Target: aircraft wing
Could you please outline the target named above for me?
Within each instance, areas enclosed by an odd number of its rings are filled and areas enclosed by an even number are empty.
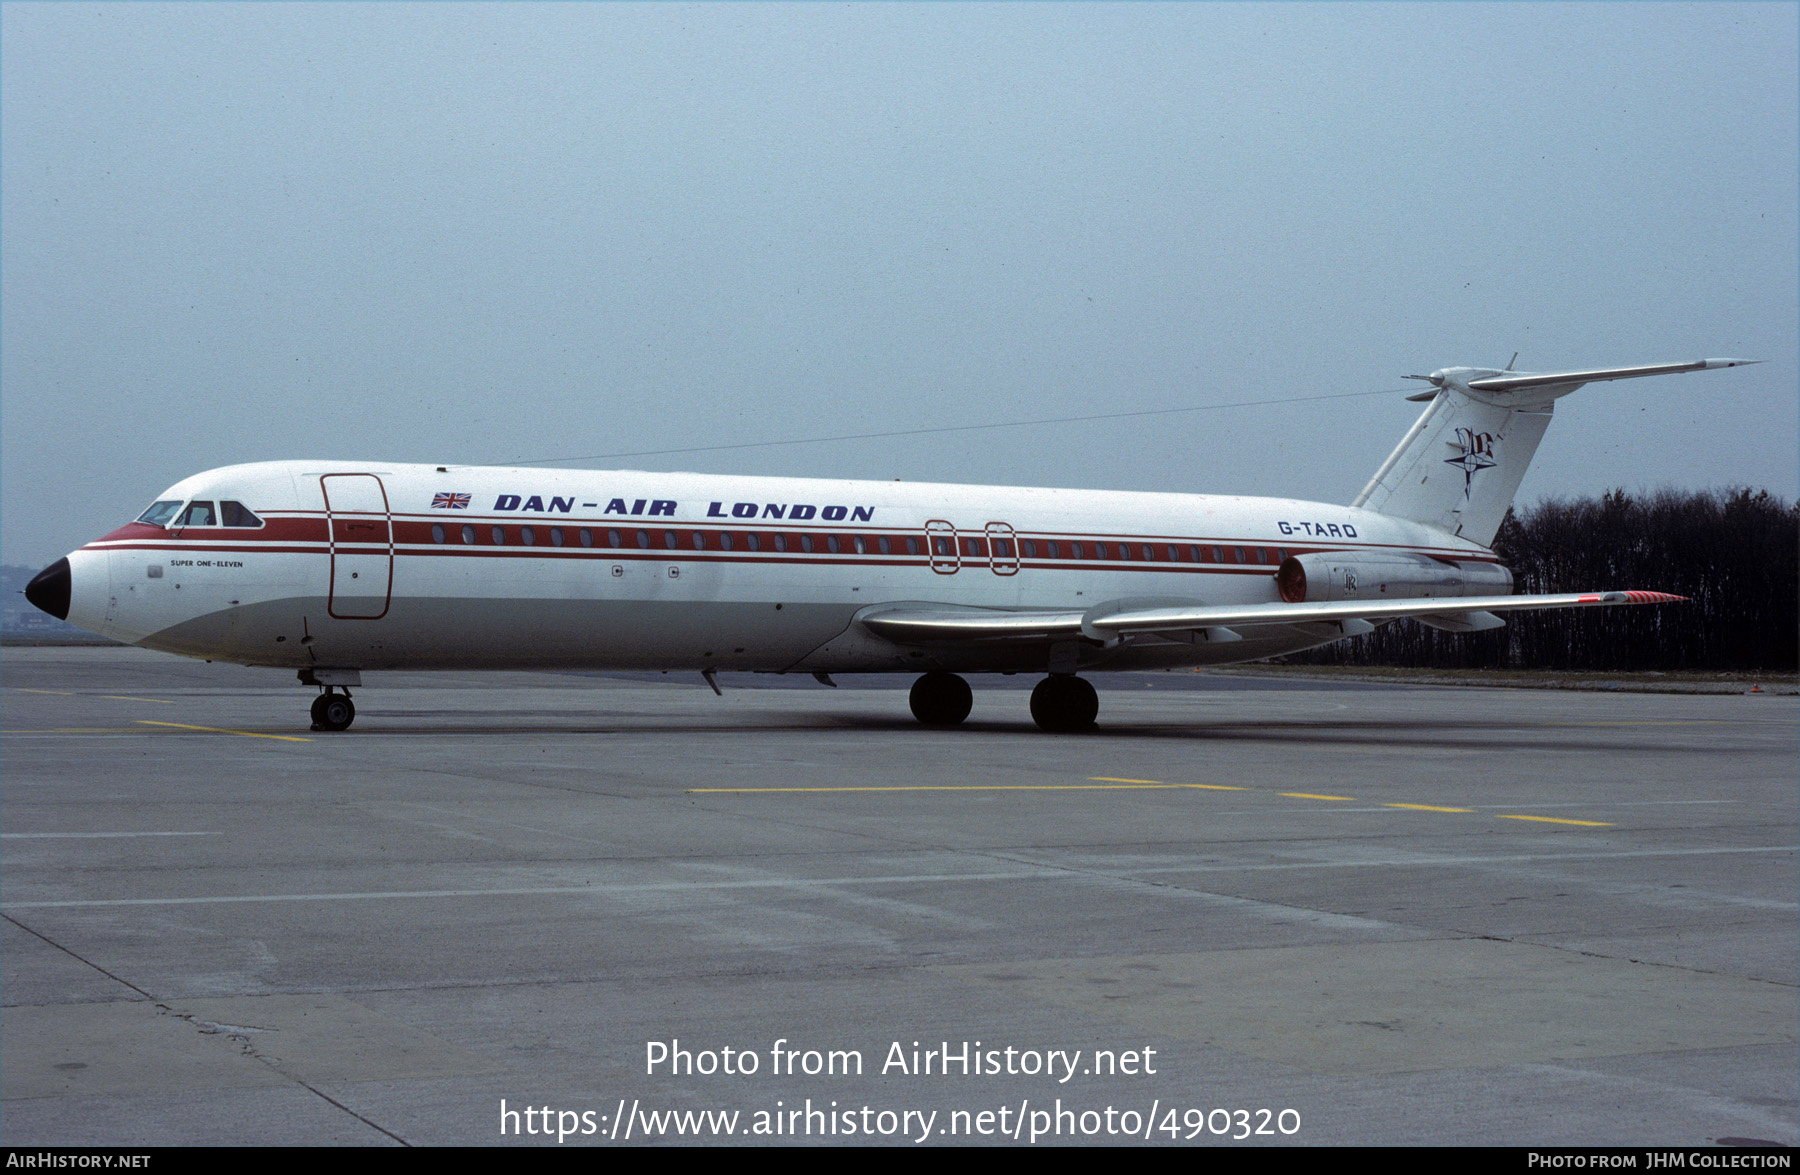
[[[1496,612],[1679,602],[1686,598],[1648,590],[1558,594],[1427,598],[1398,600],[1222,605],[1189,604],[1136,608],[1105,604],[1083,611],[1011,611],[919,603],[878,605],[859,613],[856,621],[870,632],[900,644],[929,644],[995,640],[1082,637],[1107,642],[1128,635],[1351,621],[1381,621],[1411,616],[1452,629],[1496,627]]]
[[[856,622],[876,635],[900,644],[951,643],[974,640],[1039,639],[1062,636],[1079,638],[1085,610],[1055,611],[1015,611],[923,603],[877,605],[857,614]]]

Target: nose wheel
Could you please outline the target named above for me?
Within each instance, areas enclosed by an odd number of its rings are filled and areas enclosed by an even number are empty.
[[[1069,675],[1052,675],[1039,683],[1033,690],[1030,700],[1030,713],[1040,729],[1053,732],[1076,732],[1093,729],[1098,710],[1098,698],[1094,687],[1086,680]]]
[[[354,721],[355,707],[347,691],[327,687],[326,691],[318,696],[311,705],[312,729],[316,731],[341,731],[347,729]]]
[[[961,724],[972,710],[972,692],[967,682],[960,676],[945,672],[933,672],[924,675],[915,682],[909,696],[911,709],[918,721],[927,726],[948,727]]]

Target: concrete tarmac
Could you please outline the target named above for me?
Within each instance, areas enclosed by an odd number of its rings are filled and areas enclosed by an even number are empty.
[[[0,849],[0,1128],[8,1145],[834,1143],[1042,1145],[1485,1144],[1704,1146],[1733,1138],[1800,1143],[1796,699],[1237,682],[1203,675],[1101,675],[1101,730],[1053,737],[1031,726],[1022,679],[975,679],[975,714],[956,731],[919,729],[894,688],[708,689],[697,678],[561,674],[369,675],[350,732],[308,730],[310,692],[285,675],[118,648],[6,648]]]

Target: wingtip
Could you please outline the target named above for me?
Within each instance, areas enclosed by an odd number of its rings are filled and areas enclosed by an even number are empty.
[[[1585,602],[1612,604],[1655,604],[1681,602],[1688,602],[1689,598],[1667,593],[1639,590],[1626,590],[1605,592],[1583,598]]]

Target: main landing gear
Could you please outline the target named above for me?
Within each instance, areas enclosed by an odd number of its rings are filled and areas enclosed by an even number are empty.
[[[346,729],[354,722],[355,708],[347,689],[343,687],[326,686],[323,693],[316,698],[311,706],[312,729],[316,731],[341,731]]]
[[[972,707],[972,692],[969,685],[962,677],[946,672],[930,672],[919,678],[912,687],[909,697],[911,709],[918,721],[927,726],[951,727],[961,724],[967,717]]]
[[[1077,732],[1093,729],[1098,710],[1097,693],[1088,681],[1071,675],[1053,675],[1038,683],[1031,694],[1030,713],[1040,729],[1053,732]],[[916,681],[910,692],[911,709],[917,719],[926,726],[950,727],[962,724],[972,709],[972,692],[966,681],[958,675],[939,671],[926,674]]]
[[[1030,700],[1030,711],[1034,720],[1041,729],[1052,732],[1077,732],[1093,729],[1098,710],[1098,698],[1094,687],[1086,680],[1070,675],[1052,675],[1042,681],[1033,689]]]

